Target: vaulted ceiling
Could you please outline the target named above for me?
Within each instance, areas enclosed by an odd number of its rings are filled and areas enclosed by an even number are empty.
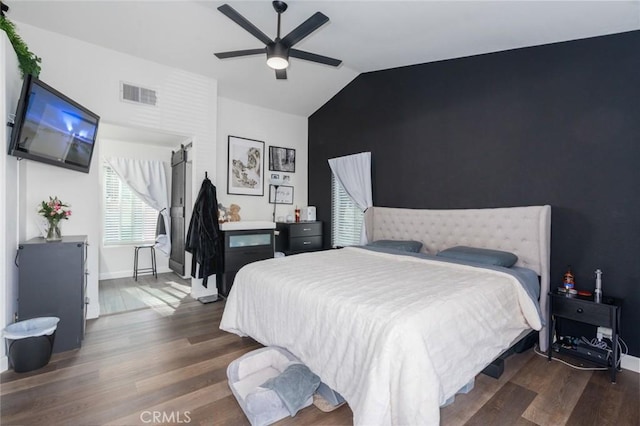
[[[296,115],[309,116],[361,73],[434,61],[640,29],[640,1],[318,1],[292,0],[282,18],[282,35],[286,34],[318,10],[328,16],[330,21],[298,44],[296,48],[340,59],[344,62],[338,69],[293,58],[290,63],[287,80],[276,80],[263,55],[221,60],[213,56],[214,52],[263,47],[260,42],[217,10],[223,1],[55,1],[9,0],[9,17],[19,23],[25,23],[159,63],[218,79],[220,96]],[[270,37],[276,37],[276,15],[270,1],[227,1],[230,5]]]

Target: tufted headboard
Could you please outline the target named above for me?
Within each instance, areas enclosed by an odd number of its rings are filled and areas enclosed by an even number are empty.
[[[550,283],[551,206],[546,205],[519,207],[476,209],[443,210],[370,207],[365,214],[366,233],[369,241],[384,239],[407,240],[417,240],[423,243],[423,251],[434,255],[444,249],[459,245],[500,250],[511,252],[519,256],[516,265],[532,269],[540,276],[541,286],[540,306],[543,317],[547,322],[547,295]],[[540,347],[543,351],[547,349],[546,326],[540,333]]]

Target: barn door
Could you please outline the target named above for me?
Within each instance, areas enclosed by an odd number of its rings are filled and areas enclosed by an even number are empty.
[[[182,146],[177,152],[172,152],[172,157],[171,161],[172,169],[171,207],[170,211],[171,219],[171,239],[172,243],[169,264],[169,268],[181,276],[185,276],[185,217],[186,191],[187,152]]]

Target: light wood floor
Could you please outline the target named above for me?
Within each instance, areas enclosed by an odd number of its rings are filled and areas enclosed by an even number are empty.
[[[247,421],[227,386],[226,367],[235,358],[261,346],[255,341],[222,332],[218,327],[224,305],[220,302],[206,305],[185,297],[176,302],[169,302],[144,309],[104,316],[88,322],[87,332],[82,349],[54,355],[50,363],[40,370],[20,374],[9,371],[0,374],[0,424],[5,425],[91,425],[106,424],[139,425],[149,424],[154,411],[173,416],[173,424],[247,425]],[[639,425],[640,378],[638,374],[627,371],[620,372],[617,384],[610,384],[606,373],[574,370],[557,362],[548,363],[545,359],[529,351],[507,358],[505,372],[499,380],[479,375],[473,391],[466,395],[459,395],[454,404],[441,410],[443,425]],[[352,423],[352,413],[347,405],[326,414],[312,406],[300,411],[296,417],[283,420],[281,425],[347,425]]]
[[[190,281],[185,280],[173,273],[162,273],[156,278],[152,275],[139,275],[136,282],[132,277],[119,279],[103,280],[99,281],[99,289],[100,311],[101,315],[106,315],[145,308],[165,306],[169,307],[177,305],[183,299],[190,298],[189,293],[191,288]]]

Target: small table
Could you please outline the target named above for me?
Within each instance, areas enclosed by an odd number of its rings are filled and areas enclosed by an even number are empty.
[[[555,330],[554,318],[564,318],[580,322],[597,326],[610,328],[612,331],[612,361],[609,367],[611,376],[612,383],[616,383],[616,375],[618,360],[618,339],[620,324],[620,319],[622,300],[609,297],[603,297],[602,303],[595,303],[593,296],[582,296],[551,292],[549,294],[549,324],[548,359],[551,360],[552,356],[553,330]]]

